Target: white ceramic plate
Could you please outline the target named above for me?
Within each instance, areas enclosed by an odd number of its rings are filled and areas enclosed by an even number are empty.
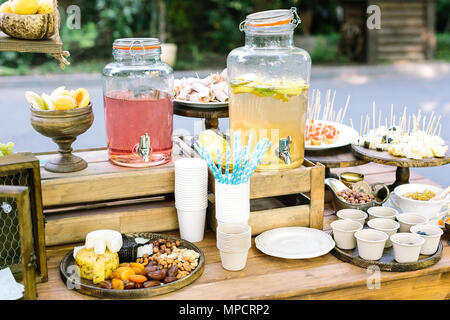
[[[221,108],[226,107],[228,106],[228,102],[213,102],[205,103],[188,101],[176,99],[174,99],[174,103],[175,102],[182,105],[197,108]]]
[[[317,257],[328,253],[334,248],[335,243],[331,236],[324,232],[316,229],[301,227],[285,227],[271,230],[264,232],[255,238],[256,247],[265,254],[276,257],[290,259],[304,259]]]
[[[341,147],[351,144],[356,141],[359,135],[357,131],[351,127],[346,125],[328,121],[318,121],[326,124],[330,124],[334,126],[340,132],[338,140],[333,144],[326,144],[322,142],[322,144],[318,146],[314,145],[305,145],[305,149],[310,151],[315,150],[323,150]]]
[[[438,217],[436,218],[430,219],[427,223],[427,224],[437,226],[445,230],[445,226],[443,226],[439,225],[438,221],[443,217],[446,215],[447,210],[444,205]],[[399,213],[403,213],[403,211],[392,202],[390,198],[382,205],[382,206],[396,209]]]

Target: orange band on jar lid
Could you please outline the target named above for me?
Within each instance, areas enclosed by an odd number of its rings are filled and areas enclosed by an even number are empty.
[[[160,45],[150,46],[141,46],[138,45],[134,46],[113,46],[114,49],[123,50],[147,50],[156,49],[161,47]]]
[[[247,26],[254,27],[261,27],[276,26],[283,25],[291,23],[292,19],[292,18],[289,19],[280,21],[276,21],[271,23],[266,23],[254,24],[250,24],[246,23],[245,25]]]

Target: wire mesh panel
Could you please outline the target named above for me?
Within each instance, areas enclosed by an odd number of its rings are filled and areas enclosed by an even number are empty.
[[[0,199],[0,269],[10,267],[13,273],[19,271],[19,265],[21,262],[21,257],[20,240],[18,216],[17,199],[4,197]]]
[[[40,169],[38,159],[30,153],[19,153],[7,156],[0,157],[0,186],[15,186],[28,187],[29,191],[28,199],[31,211],[32,231],[32,244],[35,255],[35,264],[37,273],[39,278],[38,281],[47,281],[48,277],[45,250],[44,219],[42,205],[42,199],[40,179]],[[19,240],[18,236],[17,207],[12,197],[11,199],[0,199],[0,267],[4,264],[15,265],[20,264],[20,260],[14,259],[20,252],[20,246],[16,246]],[[11,211],[7,217],[1,206],[3,203],[8,212],[11,206]],[[12,248],[19,248],[17,252]],[[11,237],[12,233],[17,236]]]

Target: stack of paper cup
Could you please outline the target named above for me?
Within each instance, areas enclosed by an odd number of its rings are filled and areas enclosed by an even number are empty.
[[[182,239],[193,242],[203,241],[206,215],[206,210],[208,203],[207,193],[208,181],[208,171],[206,162],[202,159],[198,158],[183,158],[175,162],[175,207],[177,208],[179,228]]]
[[[221,223],[217,228],[217,248],[219,249],[223,268],[230,271],[237,271],[245,268],[249,249],[251,248],[251,228],[247,224],[225,223]]]
[[[236,185],[220,183],[216,179],[215,184],[215,202],[216,218],[219,222],[234,223],[248,224],[250,213],[250,182]]]

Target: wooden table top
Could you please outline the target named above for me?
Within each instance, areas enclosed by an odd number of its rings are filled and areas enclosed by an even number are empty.
[[[213,231],[206,231],[204,240],[195,244],[205,252],[206,264],[203,275],[192,284],[175,292],[152,298],[153,299],[198,299],[202,300],[213,299],[450,299],[450,238],[447,233],[442,237],[443,249],[442,258],[437,264],[426,269],[408,272],[382,272],[378,275],[339,260],[329,253],[317,258],[302,260],[290,260],[271,257],[260,252],[253,243],[249,254],[246,268],[238,272],[227,271],[222,268]],[[58,269],[61,259],[74,245],[49,247],[47,251],[49,272],[49,282],[38,284],[38,299],[95,299],[66,288],[60,277]],[[392,182],[395,178],[395,168],[370,163],[351,170],[363,173],[367,182]],[[331,222],[336,219],[330,204],[326,202],[324,216],[324,230],[329,230]],[[410,179],[417,183],[434,183],[413,172]],[[374,278],[380,281],[380,289],[369,289],[367,285]],[[336,169],[336,174],[347,169]],[[178,235],[177,231],[168,234]]]
[[[325,166],[329,168],[344,168],[348,167],[359,166],[368,163],[366,160],[359,158],[352,153],[351,145],[350,145],[339,148],[324,150],[305,150],[305,158],[314,163],[319,162]]]

